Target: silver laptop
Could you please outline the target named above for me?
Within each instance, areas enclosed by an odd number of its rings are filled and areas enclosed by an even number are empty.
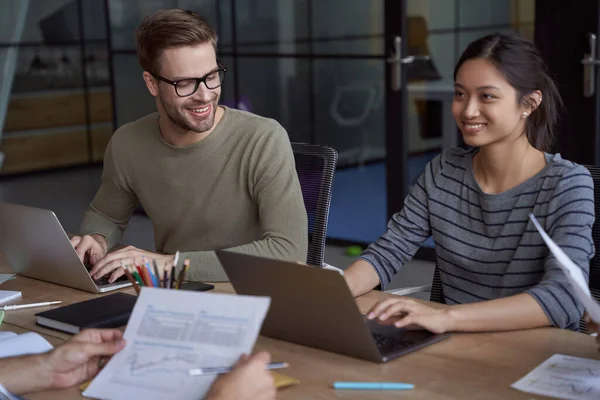
[[[411,331],[388,326],[383,326],[374,321],[367,320],[361,313],[343,277],[338,272],[294,263],[223,251],[216,251],[217,255],[237,294],[267,296],[271,296],[271,305],[262,327],[261,333],[266,336],[368,360],[378,362],[386,362],[402,355],[447,338],[448,334],[437,335],[427,331]]]
[[[88,272],[88,268],[81,262],[68,237],[54,213],[49,210],[5,203],[0,203],[0,252],[4,253],[12,269],[20,275],[87,291],[97,293],[110,291],[132,285],[126,278],[110,284],[105,277],[98,281],[94,281]]]

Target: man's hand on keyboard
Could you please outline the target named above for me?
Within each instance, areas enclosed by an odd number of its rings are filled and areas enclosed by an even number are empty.
[[[82,262],[93,265],[100,261],[107,253],[108,249],[108,241],[104,236],[97,234],[91,234],[93,235],[74,236],[70,239],[71,243]]]
[[[93,279],[99,279],[110,274],[107,282],[112,283],[117,279],[124,274],[123,264],[129,264],[133,261],[141,262],[142,258],[148,260],[155,260],[158,266],[161,277],[166,267],[169,274],[169,268],[174,262],[174,255],[162,254],[150,252],[132,246],[128,246],[119,250],[109,253],[96,263],[94,264],[90,274]]]

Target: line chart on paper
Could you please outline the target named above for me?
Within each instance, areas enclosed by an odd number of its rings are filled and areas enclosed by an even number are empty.
[[[200,356],[192,352],[179,352],[166,354],[161,352],[144,351],[137,349],[129,352],[124,359],[121,367],[112,378],[113,382],[129,385],[142,386],[162,391],[172,391],[199,377],[189,377],[189,370],[204,366],[217,366],[230,365],[236,361],[228,358],[211,355]],[[214,377],[200,379],[213,379]]]

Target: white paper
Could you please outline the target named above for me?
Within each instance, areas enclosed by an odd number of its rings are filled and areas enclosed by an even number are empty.
[[[10,280],[14,279],[16,275],[14,274],[7,274],[4,273],[0,274],[0,284]]]
[[[232,366],[242,354],[251,352],[270,304],[270,298],[211,293],[169,290],[144,287],[136,303],[124,334],[127,343],[125,348],[111,359],[83,394],[90,397],[112,400],[126,400],[133,399],[162,400],[166,398],[195,400],[203,398],[217,376],[189,376],[189,369],[209,367]]]
[[[20,298],[22,297],[22,293],[20,291],[16,291],[0,290],[0,304],[4,304]]]
[[[600,361],[589,359],[556,354],[546,360],[520,380],[511,385],[515,389],[530,393],[552,397],[565,399],[582,400],[595,400],[600,399]]]
[[[19,335],[12,334],[14,335],[11,337],[6,337],[2,340],[0,340],[0,358],[5,357],[10,357],[28,354],[35,354],[44,353],[54,348],[53,346],[40,335],[34,332],[30,332]],[[7,336],[5,334],[3,331],[3,336]]]
[[[547,234],[541,226],[533,214],[530,214],[530,218],[552,253],[556,258],[560,266],[571,285],[577,298],[582,302],[590,317],[595,323],[600,323],[600,306],[591,295],[588,284],[586,282],[580,267],[577,266]]]
[[[10,338],[18,336],[17,335],[17,334],[13,332],[3,331],[1,332],[0,333],[0,341],[6,339]]]

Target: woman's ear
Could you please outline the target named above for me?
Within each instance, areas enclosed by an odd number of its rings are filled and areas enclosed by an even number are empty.
[[[524,97],[523,102],[523,111],[529,114],[533,113],[541,104],[542,100],[542,91],[536,90],[529,94]]]

